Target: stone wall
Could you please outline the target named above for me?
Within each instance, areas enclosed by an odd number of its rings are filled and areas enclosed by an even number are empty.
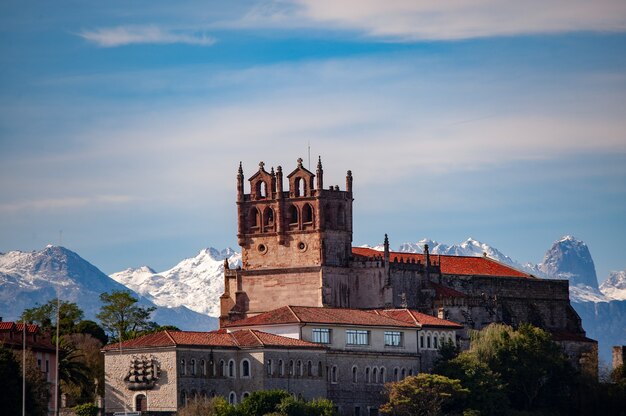
[[[176,350],[172,349],[143,349],[139,351],[123,351],[120,355],[119,351],[109,351],[105,353],[105,413],[110,415],[114,412],[135,411],[135,396],[139,394],[146,394],[149,411],[171,412],[177,409],[177,369]],[[129,390],[124,379],[128,372],[131,359],[136,356],[154,357],[158,363],[161,371],[159,380],[152,390],[133,391]]]

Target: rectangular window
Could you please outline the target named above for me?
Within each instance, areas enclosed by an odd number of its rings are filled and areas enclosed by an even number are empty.
[[[422,334],[420,334],[420,348],[423,349],[424,347],[424,335]]]
[[[325,344],[330,344],[331,342],[331,330],[327,328],[314,328],[312,331],[312,342],[316,343]]]
[[[48,373],[49,373],[49,362],[47,359],[45,362],[45,372]]]
[[[369,331],[363,330],[346,330],[346,345],[369,345]]]
[[[398,331],[385,331],[384,334],[384,338],[385,346],[399,347],[402,346],[402,332]]]

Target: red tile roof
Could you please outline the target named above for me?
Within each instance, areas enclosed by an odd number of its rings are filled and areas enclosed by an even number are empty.
[[[440,265],[442,274],[453,275],[470,275],[493,276],[534,278],[529,274],[525,273],[486,257],[455,256],[447,255],[430,255],[431,263]],[[390,262],[418,262],[425,263],[425,258],[424,254],[410,253],[390,252]],[[359,257],[379,257],[383,255],[383,252],[369,248],[353,247],[352,250],[353,255]]]
[[[375,312],[378,314],[409,323],[422,327],[443,327],[453,329],[462,329],[463,325],[450,321],[409,309],[389,309],[385,310],[376,310]]]
[[[271,347],[294,348],[324,348],[319,345],[299,340],[253,330],[241,330],[230,333],[222,330],[207,332],[177,331],[164,330],[156,333],[150,334],[134,339],[122,342],[121,349],[132,349],[156,347],[181,346],[196,346],[213,347],[236,348]],[[103,350],[108,351],[118,350],[120,346],[119,342],[104,346]]]
[[[435,290],[435,295],[436,299],[449,298],[462,298],[467,297],[467,295],[454,289],[432,282],[429,282],[430,286]]]
[[[310,323],[336,325],[367,326],[398,327],[410,327],[414,326],[402,321],[372,313],[369,311],[356,309],[317,307],[295,306],[285,306],[283,307],[225,325],[225,327],[259,326],[268,325]]]
[[[597,343],[597,341],[589,338],[582,334],[566,331],[553,331],[552,336],[555,341],[577,341]]]

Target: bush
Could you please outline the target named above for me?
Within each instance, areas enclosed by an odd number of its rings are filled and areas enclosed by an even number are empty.
[[[99,412],[99,409],[95,404],[91,403],[84,403],[86,404],[79,405],[73,408],[74,411],[76,416],[98,416]]]

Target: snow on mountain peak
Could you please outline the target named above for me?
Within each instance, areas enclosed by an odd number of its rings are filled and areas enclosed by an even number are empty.
[[[559,240],[553,243],[552,247],[547,251],[542,262],[537,267],[548,276],[552,278],[563,279],[569,280],[573,286],[579,285],[591,287],[598,293],[598,284],[595,266],[587,245],[582,241],[570,235],[566,235]]]
[[[223,291],[224,260],[227,260],[230,268],[235,268],[241,265],[241,255],[230,248],[220,250],[210,247],[201,250],[195,257],[185,259],[170,269],[158,273],[148,268],[130,269],[109,275],[111,278],[148,298],[158,305],[171,307],[183,305],[194,311],[213,316],[219,316],[219,304],[217,300]]]
[[[612,299],[619,300],[626,300],[626,270],[621,271],[613,271],[609,273],[609,277],[600,285],[600,290],[603,294]]]

